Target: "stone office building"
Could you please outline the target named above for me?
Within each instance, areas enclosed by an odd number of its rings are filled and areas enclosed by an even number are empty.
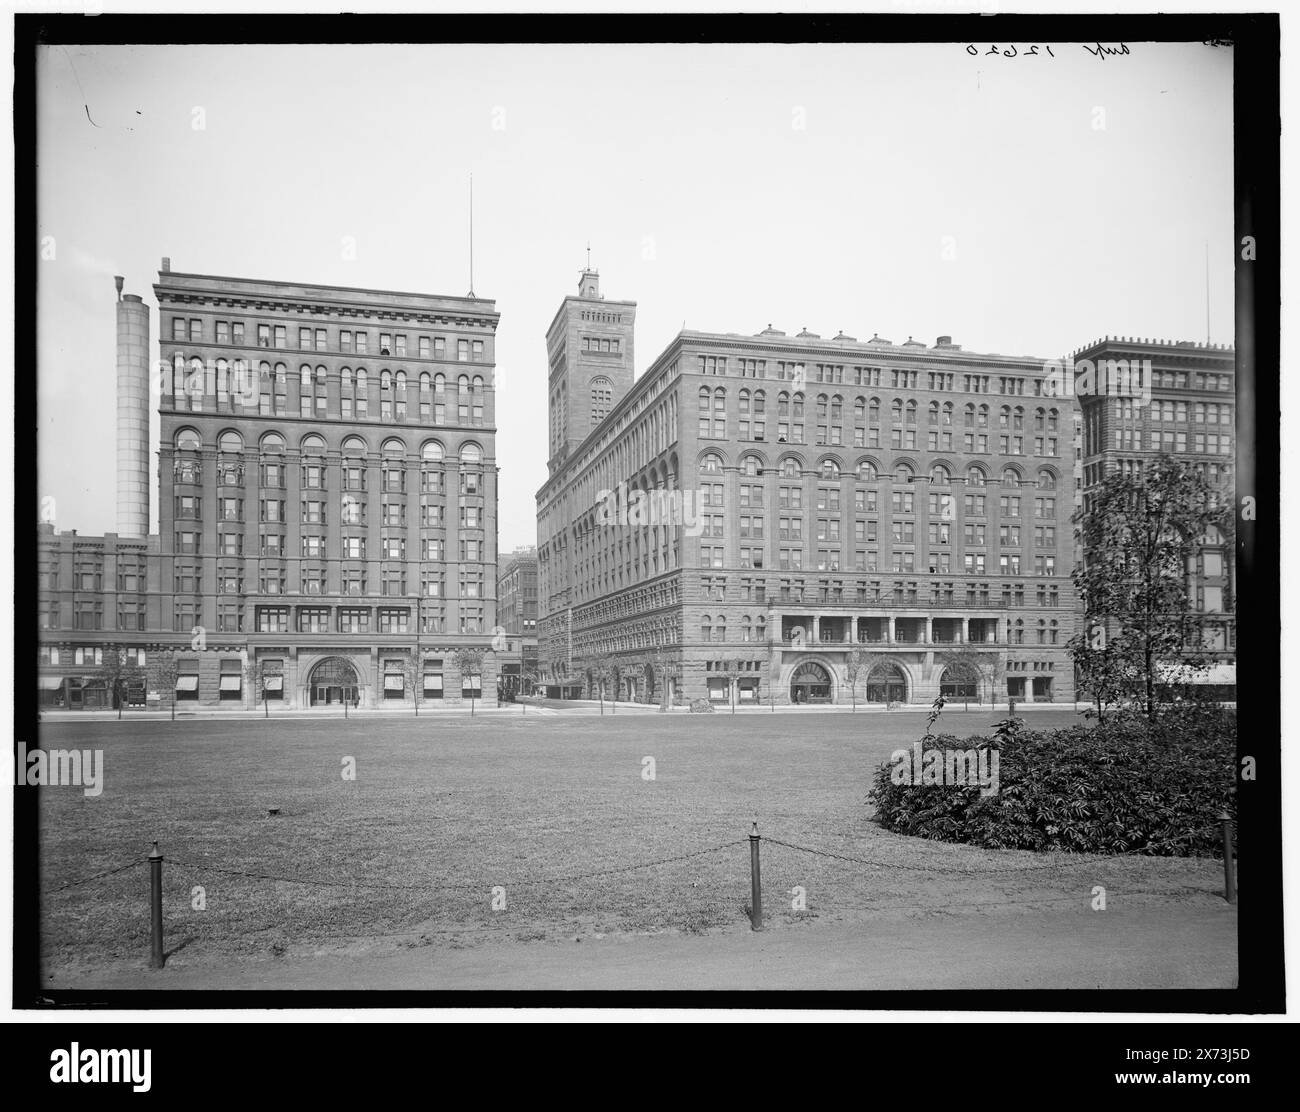
[[[616,663],[623,697],[658,699],[665,683],[675,699],[756,702],[929,702],[940,692],[1048,701],[1073,699],[1073,674],[1065,644],[1075,631],[1071,518],[1075,487],[1074,401],[1047,395],[1047,365],[1040,359],[971,353],[942,336],[934,345],[765,329],[751,336],[683,330],[634,382],[631,361],[635,303],[603,301],[596,272],[587,270],[576,295],[565,299],[548,333],[550,476],[538,494],[540,656],[556,689],[601,657]]]
[[[1161,454],[1192,462],[1228,500],[1233,496],[1237,409],[1235,402],[1235,349],[1229,345],[1107,336],[1073,352],[1073,377],[1084,426],[1082,496],[1086,505],[1090,492],[1108,475],[1116,472],[1135,474]],[[1230,701],[1236,698],[1235,552],[1231,540],[1213,525],[1199,544],[1187,567],[1187,595],[1196,614],[1201,643],[1196,650],[1208,657],[1209,667],[1178,678],[1208,695]]]
[[[165,258],[155,288],[160,322],[158,373],[150,376],[160,418],[158,535],[142,541],[148,551],[143,626],[148,653],[177,655],[177,696],[203,705],[254,704],[264,698],[299,707],[343,702],[366,705],[495,698],[496,668],[491,636],[496,623],[496,512],[494,339],[499,316],[490,300],[178,273]],[[104,580],[85,599],[60,597],[56,628],[112,642],[110,627],[85,624],[77,607],[91,605]],[[461,647],[483,650],[482,671],[462,675],[454,662]],[[119,477],[119,490],[138,491],[140,483]]]

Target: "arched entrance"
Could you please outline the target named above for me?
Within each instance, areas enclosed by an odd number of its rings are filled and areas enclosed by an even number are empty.
[[[945,667],[940,680],[940,692],[945,698],[957,700],[979,699],[979,673],[973,666],[962,664],[954,664]]]
[[[831,701],[831,678],[827,669],[819,663],[812,661],[806,661],[797,667],[791,679],[790,690],[791,703],[823,703]]]
[[[906,679],[901,669],[894,663],[878,664],[869,674],[865,683],[865,697],[867,702],[906,702],[907,696]]]
[[[308,682],[309,704],[314,706],[336,704],[344,702],[357,703],[358,679],[353,665],[343,658],[331,657],[318,662],[312,670]]]

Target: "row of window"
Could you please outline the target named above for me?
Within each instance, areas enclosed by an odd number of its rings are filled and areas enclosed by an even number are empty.
[[[462,500],[459,510],[459,523],[462,529],[481,529],[485,523],[485,510],[478,498]],[[188,495],[174,495],[174,517],[178,520],[202,520],[202,497]],[[344,496],[340,509],[340,523],[347,525],[366,525],[367,505],[363,500]],[[217,521],[239,523],[244,522],[244,498],[218,497],[217,501]],[[386,501],[379,506],[381,525],[389,527],[403,527],[408,523],[405,501]],[[264,523],[280,523],[288,521],[284,499],[258,499],[258,521]],[[308,498],[300,503],[300,519],[302,524],[327,525],[327,502]],[[446,504],[425,502],[420,507],[420,526],[432,528],[446,528]],[[98,589],[98,576],[91,572],[81,572],[75,578],[80,589]],[[97,580],[94,587],[86,586],[84,580],[92,576]]]
[[[202,436],[196,429],[187,426],[177,430],[173,438],[173,445],[178,451],[197,452],[203,448]],[[226,430],[217,436],[216,446],[223,455],[241,454],[245,448],[245,439],[238,431]],[[287,445],[285,436],[273,431],[262,435],[257,443],[257,449],[262,455],[286,453]],[[367,441],[361,436],[352,435],[344,438],[339,448],[343,456],[366,456],[370,450]],[[299,452],[304,455],[325,455],[327,448],[325,438],[313,433],[302,437],[299,443]],[[420,456],[423,462],[442,462],[447,458],[443,444],[437,440],[427,440],[420,446]],[[484,452],[478,443],[470,441],[459,445],[459,461],[463,464],[482,464]],[[404,458],[407,454],[407,445],[398,437],[389,437],[382,442],[380,451],[383,456]]]
[[[257,412],[262,416],[286,415],[290,406],[286,365],[262,363],[255,374],[243,359],[228,363],[223,359],[205,362],[178,354],[173,359],[171,398],[173,409],[204,412],[205,401],[218,412]],[[338,376],[338,409],[331,405],[330,374],[324,366],[302,365],[298,375],[298,416],[323,418],[334,414],[344,419],[367,419],[371,414],[371,403],[376,399],[365,368],[342,368]],[[424,372],[408,388],[406,371],[391,372],[385,369],[379,375],[377,384],[378,416],[382,421],[405,421],[415,412],[423,423],[448,424],[448,385],[444,374]],[[460,424],[483,424],[485,383],[481,376],[460,375],[452,412]],[[419,407],[412,411],[407,404],[414,399]]]
[[[257,540],[259,556],[282,559],[288,555],[286,534],[260,530]],[[244,554],[244,534],[240,532],[218,532],[212,554],[241,558]],[[206,552],[201,534],[187,530],[175,531],[173,553],[179,555],[198,555]],[[340,537],[338,555],[345,559],[368,559],[367,537],[363,535]],[[401,536],[381,537],[377,559],[402,560],[407,559],[406,538]],[[477,538],[460,538],[459,549],[461,562],[483,562],[487,552],[486,541]],[[428,537],[420,540],[420,559],[432,561],[446,560],[447,544],[444,539]],[[324,557],[326,547],[323,537],[314,536],[302,537],[301,557]]]
[[[297,347],[301,350],[323,351],[335,350],[346,353],[366,354],[370,346],[370,336],[377,335],[378,342],[377,353],[381,355],[403,356],[418,353],[418,358],[447,359],[449,337],[417,335],[415,352],[408,352],[408,333],[373,332],[357,329],[338,329],[336,337],[337,348],[330,349],[328,328],[301,325],[297,329]],[[172,321],[172,341],[198,343],[204,341],[204,323],[202,319],[173,316]],[[259,323],[256,327],[256,342],[258,347],[286,349],[289,345],[290,326]],[[245,322],[218,320],[213,322],[213,338],[215,343],[241,345],[245,342]],[[455,339],[456,361],[483,362],[485,355],[485,341],[476,339]]]
[[[780,460],[775,472],[780,478],[799,478],[814,474],[820,481],[839,481],[843,475],[839,462],[829,458],[822,460],[814,471],[806,471],[803,462],[790,455]],[[700,456],[698,468],[701,475],[721,474],[727,466],[722,455],[714,451],[708,451]],[[878,466],[873,460],[860,460],[852,473],[858,482],[877,482],[882,477]],[[756,456],[748,455],[741,458],[739,469],[742,476],[753,477],[772,472]],[[930,484],[949,485],[955,481],[951,467],[940,463],[932,466],[927,476]],[[967,468],[964,481],[969,486],[984,486],[990,483],[989,472],[983,467],[975,463]],[[917,475],[915,468],[907,461],[898,461],[893,469],[892,480],[896,483],[914,483]],[[1001,481],[1004,485],[1024,486],[1028,481],[1017,467],[1009,466],[1002,470]],[[1058,476],[1051,468],[1041,468],[1036,476],[1039,489],[1056,489]]]
[[[980,576],[990,573],[986,553],[964,553],[959,560],[949,552],[931,552],[920,562],[914,549],[886,551],[883,562],[880,551],[871,549],[844,553],[837,547],[818,547],[806,564],[804,547],[781,547],[776,551],[776,568],[783,571],[816,570],[826,572],[852,571],[870,573],[887,571],[908,574],[927,570],[931,574],[963,574]],[[706,569],[727,568],[724,546],[704,543],[699,546],[699,567]],[[741,546],[738,550],[738,566],[742,569],[763,569],[766,559],[765,548]],[[1033,557],[1032,574],[1051,577],[1057,574],[1056,554],[1040,554]],[[1007,553],[998,555],[997,573],[1015,575],[1022,574],[1022,554]],[[1026,560],[1023,569],[1027,574],[1031,565]]]
[[[921,372],[911,369],[816,363],[810,373],[805,362],[775,360],[773,377],[777,379],[863,386],[889,386],[896,389],[920,389]],[[729,359],[738,377],[767,379],[768,360],[699,354],[696,365],[697,374],[711,376],[728,376]],[[1005,395],[1024,395],[1027,391],[1035,396],[1050,396],[1051,384],[1040,378],[997,376],[998,392]],[[928,372],[926,380],[929,390],[954,391],[959,377],[953,372]],[[992,376],[978,374],[961,374],[961,390],[970,393],[989,393]]]

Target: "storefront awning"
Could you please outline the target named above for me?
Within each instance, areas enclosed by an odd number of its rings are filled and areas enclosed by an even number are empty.
[[[405,678],[401,675],[394,675],[390,674],[385,676],[384,683],[384,690],[389,691],[403,691],[405,686]]]
[[[63,684],[63,677],[59,676],[40,676],[38,680],[40,690],[57,690],[61,688]]]
[[[1229,663],[1217,663],[1201,669],[1195,669],[1185,665],[1167,665],[1159,667],[1160,681],[1166,683],[1229,685],[1236,684],[1236,665]]]
[[[280,675],[264,676],[264,690],[269,691],[283,691],[283,676]]]
[[[175,690],[180,691],[198,691],[199,678],[198,675],[181,675],[177,677]]]
[[[240,691],[242,686],[241,676],[230,674],[220,676],[220,691]]]
[[[424,690],[443,691],[443,675],[430,673],[424,675]]]

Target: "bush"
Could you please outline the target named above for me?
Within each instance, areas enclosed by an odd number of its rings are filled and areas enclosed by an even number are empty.
[[[877,807],[877,820],[887,831],[988,847],[1110,854],[1144,849],[1161,856],[1211,856],[1220,849],[1219,813],[1226,811],[1235,818],[1236,713],[1218,708],[1172,706],[1150,721],[1139,713],[1123,712],[1101,725],[1042,731],[1030,730],[1017,718],[996,726],[995,736],[960,740],[950,734],[926,737],[922,749],[987,749],[998,751],[998,794],[982,797],[978,786],[894,784],[891,762],[878,767],[868,800]]]
[[[689,713],[714,713],[714,708],[711,702],[706,698],[700,698],[692,701],[689,708]]]

